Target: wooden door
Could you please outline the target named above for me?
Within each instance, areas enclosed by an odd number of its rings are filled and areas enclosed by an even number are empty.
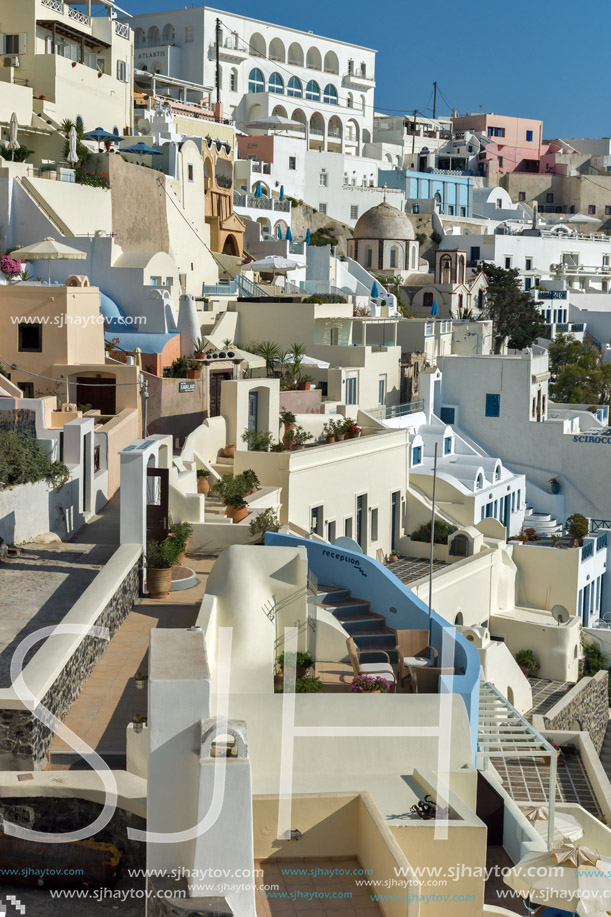
[[[147,540],[163,540],[168,536],[169,496],[169,468],[147,468],[147,508],[146,512],[147,534]]]

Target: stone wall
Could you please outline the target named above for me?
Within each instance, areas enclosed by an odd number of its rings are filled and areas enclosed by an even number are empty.
[[[584,677],[553,707],[544,716],[545,728],[550,730],[567,731],[579,730],[588,733],[598,754],[600,754],[608,722],[608,711],[609,707],[608,692],[609,671],[602,670],[592,677]]]
[[[186,897],[187,884],[184,878],[174,880],[169,877],[161,879],[156,877],[149,879],[148,887],[152,894],[147,903],[147,917],[231,917],[234,913],[223,897],[205,897],[190,898]],[[175,896],[167,897],[170,891],[174,892]]]
[[[0,709],[0,764],[3,769],[14,770],[43,769],[46,763],[48,751],[54,734],[50,727],[46,726],[28,710]],[[91,636],[86,636],[82,640],[41,702],[53,715],[62,720],[78,696],[107,645],[107,641]],[[109,629],[111,639],[127,616],[139,594],[140,572],[140,560],[137,560],[117,586],[115,592],[94,623]]]
[[[86,800],[63,795],[56,797],[50,796],[28,797],[4,797],[0,799],[0,818],[33,830],[50,833],[64,833],[83,828],[95,821],[101,813],[103,808],[101,804]],[[128,839],[127,828],[146,830],[146,819],[117,807],[108,825],[91,838],[97,842],[112,844],[122,853],[121,870],[146,868],[146,843]],[[48,845],[50,856],[53,851],[53,845]],[[44,845],[38,844],[38,851]]]

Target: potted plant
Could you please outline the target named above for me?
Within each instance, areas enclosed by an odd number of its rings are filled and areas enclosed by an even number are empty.
[[[350,693],[388,693],[390,689],[390,683],[384,678],[380,676],[368,675],[359,675],[354,678],[350,688]]]
[[[532,650],[528,649],[529,650],[521,650],[516,653],[516,660],[524,675],[527,677],[534,674],[539,668],[539,664],[534,655]]]
[[[180,547],[175,538],[167,538],[163,540],[151,540],[147,542],[145,561],[147,573],[146,578],[148,591],[151,598],[159,599],[168,597],[171,589],[171,576],[172,568],[176,563],[180,551]]]
[[[210,483],[208,479],[211,473],[211,472],[206,469],[197,469],[196,473],[197,477],[197,492],[206,496],[210,493]]]
[[[195,359],[188,360],[187,377],[190,379],[196,380],[199,379],[201,371],[201,366],[199,362]]]
[[[307,431],[298,424],[293,432],[292,446],[290,447],[294,450],[301,450],[305,448],[305,443],[309,440],[313,438],[313,434]]]
[[[180,551],[178,555],[176,563],[181,566],[184,561],[193,529],[190,523],[184,522],[171,524],[169,537],[175,540],[176,545],[180,547]]]
[[[317,693],[323,690],[323,684],[319,677],[302,677],[295,680],[295,693]]]
[[[248,505],[242,496],[234,494],[230,498],[231,502],[227,505],[226,514],[231,518],[233,523],[239,523],[249,515],[248,510]]]
[[[271,451],[274,452],[282,452],[286,451],[286,446],[282,443],[277,443],[271,446]]]
[[[242,496],[246,496],[252,494],[260,487],[260,482],[256,472],[252,469],[247,469],[239,476],[243,483],[243,489]]]
[[[566,521],[568,531],[571,538],[571,547],[579,547],[583,545],[583,538],[589,533],[589,523],[586,517],[578,513],[573,513]]]
[[[268,431],[260,431],[245,429],[241,437],[242,441],[247,443],[250,451],[268,451],[271,446],[273,438],[272,433]]]
[[[394,563],[399,560],[400,555],[398,550],[396,549],[392,549],[388,556],[387,561],[390,564]]]
[[[249,532],[252,537],[258,536],[258,543],[264,543],[264,535],[266,531],[277,532],[280,527],[280,522],[276,512],[273,508],[269,507],[268,508],[254,516],[249,525]]]
[[[551,542],[553,547],[557,548],[561,548],[563,540],[561,534],[552,534],[550,537]]]
[[[308,375],[302,375],[304,376],[299,376],[298,387],[299,390],[306,391],[310,390],[314,388],[314,378]]]
[[[549,480],[551,493],[556,495],[556,494],[560,493],[560,482],[558,478],[554,477]]]
[[[200,338],[193,339],[192,344],[193,342],[194,351],[193,355],[196,360],[203,360],[205,357],[205,351],[206,343],[203,338],[199,337]]]
[[[236,446],[233,444],[227,445],[222,449],[224,458],[234,458],[236,449]]]
[[[296,677],[301,678],[305,676],[308,670],[314,664],[314,660],[309,652],[297,652],[295,661],[296,671]],[[282,672],[284,672],[285,662],[295,654],[281,653],[277,660],[278,666]]]
[[[294,428],[295,423],[296,419],[295,414],[289,411],[284,411],[280,413],[280,419],[284,426],[285,430],[289,430]]]
[[[331,420],[331,421],[325,423],[323,427],[323,434],[325,438],[325,443],[330,444],[335,443],[336,439],[336,429],[335,422]]]
[[[344,431],[347,438],[358,438],[361,434],[362,430],[351,418],[346,418],[344,425]]]

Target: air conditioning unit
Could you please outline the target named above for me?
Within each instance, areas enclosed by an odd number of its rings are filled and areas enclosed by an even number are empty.
[[[20,65],[20,61],[18,56],[15,55],[11,56],[5,56],[3,59],[3,67],[13,67],[18,68]]]

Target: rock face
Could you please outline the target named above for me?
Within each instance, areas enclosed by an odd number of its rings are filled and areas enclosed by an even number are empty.
[[[292,232],[294,240],[300,240],[304,238],[309,227],[311,234],[320,229],[328,228],[339,242],[335,252],[339,255],[347,255],[347,240],[352,238],[352,228],[328,216],[321,214],[305,203],[301,203],[292,208]]]

